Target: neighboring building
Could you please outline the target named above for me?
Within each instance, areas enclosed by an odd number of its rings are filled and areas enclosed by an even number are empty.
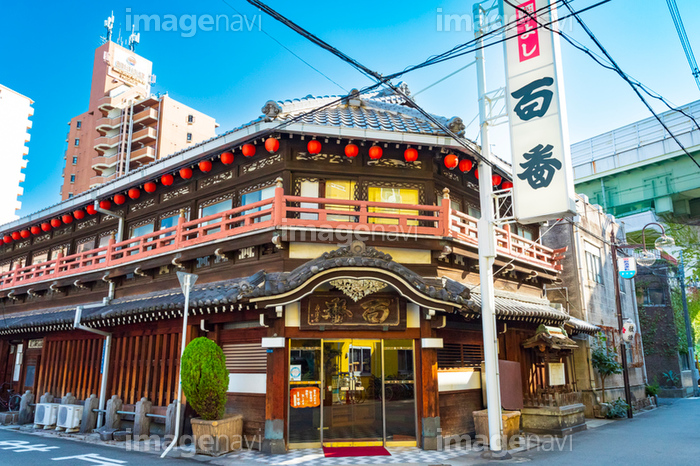
[[[152,63],[120,45],[109,41],[96,49],[88,111],[70,120],[65,157],[66,162],[61,195],[64,200],[168,155],[215,136],[216,123],[214,119],[168,97],[151,95],[150,88],[152,81]]]
[[[552,248],[569,247],[562,262],[563,268],[560,285],[546,286],[547,298],[552,302],[561,303],[572,317],[586,321],[598,326],[606,338],[607,344],[616,347],[619,355],[621,341],[617,316],[615,279],[611,253],[610,236],[613,231],[619,243],[624,243],[624,230],[611,215],[605,214],[600,206],[590,204],[584,195],[577,198],[577,216],[571,221],[564,221],[552,226],[542,227],[542,233],[549,229],[542,237],[543,244]],[[601,379],[590,363],[590,353],[593,346],[599,344],[596,337],[582,335],[579,348],[574,351],[577,387],[582,391],[587,417],[592,417],[601,399]],[[642,337],[638,331],[632,343],[626,346],[631,392],[637,408],[647,405],[645,390],[646,377]],[[620,279],[620,296],[623,319],[630,319],[639,329],[639,319],[636,305],[634,280]],[[607,377],[605,400],[625,399],[623,375]],[[625,256],[625,252],[619,251],[619,257]]]
[[[24,145],[31,139],[28,130],[32,128],[32,123],[29,119],[34,113],[32,100],[0,84],[0,158],[3,164],[3,168],[0,172],[0,195],[2,199],[0,206],[0,225],[18,218],[15,212],[21,208],[21,201],[17,199],[24,193],[21,184],[25,178],[23,171],[28,161],[23,157],[28,155],[28,148]]]
[[[184,300],[175,272],[183,270],[200,276],[192,294],[186,339],[207,335],[224,348],[230,373],[227,411],[244,414],[244,433],[266,452],[347,442],[439,448],[439,437],[474,433],[473,412],[483,408],[480,371],[483,352],[478,285],[478,182],[473,169],[446,169],[445,160],[450,152],[474,163],[479,147],[464,138],[466,149],[421,115],[404,98],[387,90],[361,96],[306,98],[283,102],[268,101],[260,118],[216,138],[200,143],[7,226],[0,235],[10,239],[0,249],[0,303],[5,311],[0,323],[0,373],[14,373],[14,388],[61,396],[70,391],[80,400],[96,392],[103,376],[110,396],[120,396],[127,406],[146,396],[160,412],[175,398]],[[567,350],[550,352],[548,343],[539,343],[540,328],[566,328],[571,336],[596,333],[598,327],[573,318],[543,298],[543,289],[560,280],[559,253],[526,237],[537,237],[537,226],[513,225],[500,229],[495,269],[496,299],[503,394],[509,408],[551,406],[554,400],[576,401],[574,366],[567,352],[578,346],[567,337],[554,339]],[[113,348],[100,374],[103,337],[73,329],[78,306],[85,305],[79,322],[112,333]],[[123,229],[114,215],[91,211],[94,201],[110,202],[112,210],[123,218]],[[461,119],[442,119],[454,133],[464,133]],[[14,242],[11,233],[31,232],[37,224],[43,230]],[[495,172],[508,179],[511,168],[497,160]],[[582,416],[568,428],[584,428]]]

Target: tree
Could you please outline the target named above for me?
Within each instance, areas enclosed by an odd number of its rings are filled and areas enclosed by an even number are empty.
[[[605,402],[605,381],[608,376],[622,373],[622,366],[617,360],[617,351],[613,348],[607,345],[607,339],[604,335],[599,334],[597,343],[591,354],[591,361],[593,366],[598,372],[601,379],[602,391],[602,402]]]
[[[205,420],[217,420],[222,419],[225,413],[226,395],[228,387],[229,375],[225,362],[225,356],[221,348],[213,341],[205,337],[199,337],[190,342],[183,353],[181,365],[182,377],[182,388],[189,402],[200,417]]]

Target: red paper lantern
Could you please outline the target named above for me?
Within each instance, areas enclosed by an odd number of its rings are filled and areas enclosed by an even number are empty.
[[[93,215],[97,213],[97,212],[93,204],[89,204],[91,205],[87,205],[85,209],[86,211],[89,215]]]
[[[124,204],[126,201],[126,196],[122,194],[116,194],[113,199],[115,203],[115,204],[120,205]]]
[[[380,159],[382,157],[383,151],[381,147],[376,145],[369,148],[369,157],[374,160]]]
[[[51,219],[50,223],[53,228],[57,228],[61,226],[62,224],[61,220],[59,219]],[[13,237],[14,239],[14,236]]]
[[[69,214],[64,214],[62,217],[62,219],[63,223],[68,224],[72,223],[73,219],[73,216]]]
[[[501,187],[503,189],[512,189],[513,187],[513,183],[509,181],[504,181]]]
[[[470,171],[471,170],[473,166],[473,162],[468,159],[464,159],[459,162],[458,168],[459,168],[461,172],[465,173]]]
[[[8,244],[12,241],[12,237],[8,235],[5,235],[3,238],[3,242],[6,244]]]
[[[347,144],[344,151],[346,156],[350,158],[355,158],[359,153],[359,149],[357,145],[350,143],[352,144]]]
[[[501,184],[502,178],[500,175],[495,174],[493,175],[492,176],[492,184],[493,186],[497,186]]]
[[[275,138],[269,137],[265,142],[265,147],[268,152],[271,153],[277,152],[279,148],[279,141]]]
[[[192,177],[193,173],[192,169],[188,167],[184,168],[182,168],[179,172],[181,178],[185,179],[189,179]]]
[[[85,211],[84,211],[81,209],[74,211],[73,216],[76,218],[74,219],[80,220],[84,218],[85,216]]]
[[[225,152],[221,154],[220,158],[222,163],[226,165],[232,164],[234,160],[234,154],[231,152]]]
[[[157,187],[156,183],[154,182],[148,182],[144,184],[144,190],[148,193],[152,193],[156,191]]]
[[[12,239],[16,241],[21,239],[21,236],[19,232],[12,232],[11,235]],[[59,223],[60,225],[60,222]]]
[[[174,178],[172,174],[166,174],[161,177],[161,183],[165,186],[170,186],[173,184],[174,180]]]
[[[446,168],[450,169],[451,170],[458,166],[459,160],[459,158],[454,154],[449,154],[444,157],[444,158],[443,162]]]
[[[255,155],[256,151],[256,147],[252,144],[244,144],[241,149],[244,156],[247,157],[252,157]]]
[[[200,170],[205,173],[211,171],[212,167],[212,162],[208,160],[204,160],[198,163],[198,165]]]
[[[406,162],[413,162],[417,160],[418,156],[418,152],[416,149],[412,148],[407,148],[404,152],[404,157]]]
[[[47,232],[51,230],[51,226],[50,223],[45,222],[41,224],[41,229],[45,232]]]
[[[131,188],[130,190],[129,188],[128,194],[129,198],[134,199],[134,200],[139,198],[141,194],[140,190],[137,188]]]
[[[99,207],[104,210],[106,210],[110,209],[111,205],[111,201],[107,200],[104,200],[99,202]]]
[[[313,155],[316,154],[320,153],[322,149],[322,147],[321,143],[317,140],[313,139],[314,140],[309,141],[307,145],[307,149],[309,153]]]
[[[30,231],[25,229],[20,232],[21,238],[29,238],[31,234]]]
[[[474,174],[477,180],[478,178],[479,180],[479,175],[478,168],[477,168],[474,173]]]
[[[37,234],[41,233],[41,228],[38,226],[31,226],[30,230],[33,235],[37,235]]]

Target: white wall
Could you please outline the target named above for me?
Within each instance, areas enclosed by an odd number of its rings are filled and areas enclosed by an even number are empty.
[[[0,216],[0,225],[17,219],[16,210],[20,209],[21,203],[17,198],[23,194],[23,189],[19,184],[25,180],[21,169],[26,167],[27,162],[23,157],[29,153],[25,143],[29,141],[29,135],[28,131],[32,125],[28,118],[33,115],[32,100],[15,92],[4,86],[0,85],[0,159],[2,163],[2,170],[0,170]]]

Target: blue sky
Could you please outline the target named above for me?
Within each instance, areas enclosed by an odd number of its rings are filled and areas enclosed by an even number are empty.
[[[255,118],[266,100],[341,93],[370,84],[369,80],[346,64],[312,44],[240,0],[190,2],[43,2],[40,10],[33,2],[5,2],[2,9],[5,21],[0,29],[0,82],[35,100],[22,211],[22,216],[58,201],[68,119],[87,110],[94,49],[99,46],[103,20],[115,11],[115,38],[120,27],[125,38],[128,15],[173,15],[180,21],[176,31],[141,31],[141,43],[135,51],[153,62],[157,81],[154,92],[167,91],[174,98],[217,118],[222,132]],[[361,62],[384,74],[395,72],[473,38],[473,30],[439,31],[437,15],[470,14],[472,2],[449,0],[432,2],[408,1],[401,3],[358,0],[351,3],[269,0],[268,4]],[[583,15],[585,20],[625,71],[679,105],[698,99],[700,95],[691,74],[664,0],[615,0]],[[600,67],[579,51],[564,43],[562,50],[571,139],[575,142],[649,116],[628,86],[615,74]],[[449,117],[457,114],[467,123],[477,114],[475,71],[472,67],[417,96],[417,102],[431,112]],[[474,59],[470,55],[404,76],[414,94]],[[189,27],[193,17],[239,14],[231,6],[245,16],[252,30],[231,21],[229,30],[195,31]],[[700,1],[677,0],[692,45],[700,55],[700,30],[695,19],[700,17]],[[488,89],[504,85],[501,45],[486,51]],[[497,154],[507,153],[506,124],[495,131],[492,137]],[[317,73],[258,29],[262,29],[340,85]],[[566,31],[592,49],[593,45],[576,25]],[[574,0],[571,5],[580,10],[595,0]],[[467,129],[467,137],[474,138],[479,130],[474,124]]]

